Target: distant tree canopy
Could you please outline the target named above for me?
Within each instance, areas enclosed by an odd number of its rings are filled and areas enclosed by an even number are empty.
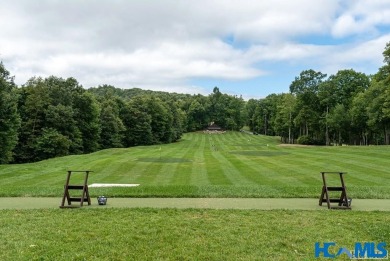
[[[350,145],[390,144],[390,43],[388,43],[383,53],[385,65],[381,67],[375,75],[368,76],[363,73],[357,72],[351,69],[341,70],[327,78],[326,74],[312,70],[305,70],[290,84],[290,94],[272,94],[261,100],[249,100],[246,105],[247,113],[247,124],[251,130],[262,134],[280,136],[283,142],[308,144],[331,145],[352,144]]]
[[[201,130],[207,126],[210,121],[215,121],[223,127],[232,130],[238,130],[243,127],[244,121],[242,114],[245,104],[243,99],[223,94],[216,87],[214,93],[209,96],[181,94],[149,91],[138,89],[121,89],[106,85],[100,86],[86,90],[73,78],[64,79],[53,76],[46,78],[31,78],[23,86],[17,87],[2,64],[0,70],[0,146],[1,154],[0,163],[16,162],[14,163],[32,162],[54,157],[93,152],[100,149],[125,147],[166,143],[178,141],[184,132]]]
[[[13,81],[13,79],[3,65],[3,63],[0,63],[0,164],[8,162],[12,160],[13,153],[12,152],[17,144],[18,136],[18,132],[20,124],[20,117],[17,110],[17,104],[16,87]]]
[[[381,144],[390,145],[390,42],[383,53],[385,63],[375,75],[368,76],[350,69],[338,71],[335,75],[328,75],[312,70],[304,70],[290,84],[290,93],[272,94],[262,99],[245,101],[240,97],[222,94],[217,86],[208,96],[149,91],[136,88],[130,89],[121,89],[107,84],[86,90],[73,78],[64,79],[53,76],[46,78],[32,78],[19,88],[1,62],[0,64],[0,164],[12,162],[18,163],[35,161],[72,154],[88,153],[107,148],[115,148],[166,143],[178,141],[184,132],[203,130],[212,122],[227,130],[238,130],[247,125],[251,131],[259,134],[280,136],[283,142],[294,143],[329,145],[349,144],[358,145]]]

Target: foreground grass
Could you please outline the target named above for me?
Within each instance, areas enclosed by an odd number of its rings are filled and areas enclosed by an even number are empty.
[[[145,209],[122,209],[83,209],[63,210],[59,209],[35,210],[0,210],[0,260],[7,260],[314,260],[314,242],[336,242],[337,246],[352,249],[355,242],[390,242],[390,230],[388,212],[326,211],[253,211],[231,210],[205,210]]]
[[[0,165],[0,196],[61,196],[67,169],[80,170],[89,169],[95,171],[90,175],[89,183],[137,183],[142,185],[136,188],[91,189],[91,194],[95,196],[101,194],[120,197],[290,197],[318,197],[321,190],[322,182],[319,171],[344,171],[348,173],[345,177],[349,195],[354,198],[390,198],[390,146],[303,147],[280,146],[277,137],[255,136],[237,132],[229,132],[222,135],[211,135],[200,133],[186,133],[180,142],[166,145],[104,150],[87,155],[68,156],[30,164],[10,165]],[[81,177],[75,177],[75,183],[81,182]]]

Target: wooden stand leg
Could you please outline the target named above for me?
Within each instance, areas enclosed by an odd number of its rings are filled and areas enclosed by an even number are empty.
[[[346,188],[343,177],[344,172],[321,172],[323,181],[323,185],[319,202],[319,204],[321,207],[323,202],[327,202],[328,209],[351,209],[351,207],[349,203],[347,195]],[[327,174],[328,173],[335,173],[339,174],[340,182],[341,182],[341,186],[337,187],[328,186],[326,182],[325,174]],[[330,198],[329,191],[340,191],[341,193],[340,197],[338,198]],[[331,203],[338,203],[337,207],[335,206],[331,206],[330,202]],[[345,201],[345,206],[344,204]]]
[[[72,200],[73,201],[80,202],[79,208],[83,206],[84,201],[87,201],[89,206],[90,204],[91,206],[91,202],[88,189],[88,181],[89,173],[93,171],[68,171],[68,173],[64,188],[64,193],[61,204],[60,208],[71,207],[76,207],[71,205]],[[71,174],[75,172],[85,172],[84,180],[84,184],[82,185],[72,185],[68,184],[70,183]],[[82,190],[81,197],[71,197],[69,190]],[[67,200],[68,205],[66,207],[65,204],[65,200]]]

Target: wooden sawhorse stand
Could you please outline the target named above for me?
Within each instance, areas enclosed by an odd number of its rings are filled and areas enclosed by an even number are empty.
[[[91,171],[68,171],[68,173],[66,181],[64,188],[64,194],[62,200],[62,202],[60,208],[82,207],[84,202],[88,202],[88,205],[91,205],[91,202],[88,189],[88,177],[90,172],[93,172]],[[82,185],[71,185],[69,184],[71,177],[72,173],[76,173],[74,172],[84,172],[84,184]],[[69,191],[70,190],[82,190],[81,197],[71,197]],[[80,206],[72,205],[71,205],[71,202],[80,202]],[[65,200],[67,200],[67,205],[65,205]]]
[[[328,209],[351,209],[350,203],[348,200],[346,189],[344,181],[343,176],[347,172],[321,172],[323,181],[323,186],[321,195],[319,200],[319,204],[321,207],[323,202],[327,202]],[[339,174],[341,185],[341,187],[333,187],[327,186],[326,179],[326,175],[324,174]],[[341,191],[341,193],[340,198],[332,198],[332,200],[329,196],[329,191]],[[338,205],[336,206],[331,206],[330,202],[331,203],[338,203]]]

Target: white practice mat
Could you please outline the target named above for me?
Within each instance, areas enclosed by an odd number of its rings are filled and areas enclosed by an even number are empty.
[[[101,183],[94,183],[90,185],[88,185],[89,188],[94,187],[135,187],[141,185],[139,184],[117,184]]]

